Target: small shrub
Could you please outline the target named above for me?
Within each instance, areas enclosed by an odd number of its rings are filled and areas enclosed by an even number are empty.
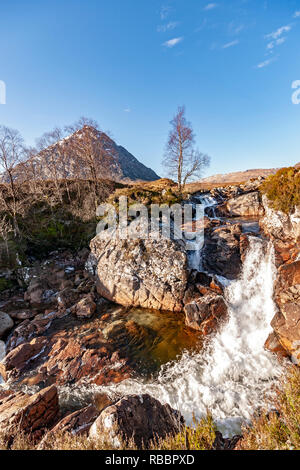
[[[153,444],[152,449],[153,450],[211,450],[216,437],[217,428],[210,413],[208,413],[206,417],[202,418],[198,423],[194,418],[194,427],[185,426],[181,432],[175,436],[166,438],[158,441]]]

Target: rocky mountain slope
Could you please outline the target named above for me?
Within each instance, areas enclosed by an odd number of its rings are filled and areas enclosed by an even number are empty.
[[[25,170],[35,174],[38,179],[88,178],[90,173],[86,171],[81,152],[86,152],[87,156],[87,167],[91,163],[90,160],[93,159],[93,164],[97,169],[97,178],[107,178],[117,181],[155,181],[160,177],[151,169],[144,165],[135,157],[123,147],[118,145],[106,134],[90,126],[86,126],[45,149],[22,164],[17,167],[16,174],[22,174]],[[95,152],[95,143],[100,142],[102,146],[101,150],[97,149],[98,155],[88,156],[89,152]],[[110,160],[102,157],[105,152],[112,157]]]
[[[228,183],[233,183],[231,184],[247,181],[252,178],[265,177],[270,176],[268,175],[275,174],[279,169],[271,168],[273,169],[255,169],[235,172],[223,174],[218,174],[207,177],[200,180],[201,183],[219,184]]]

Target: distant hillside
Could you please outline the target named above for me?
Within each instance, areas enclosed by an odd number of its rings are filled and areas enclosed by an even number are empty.
[[[152,169],[145,166],[123,147],[118,145],[109,137],[105,133],[101,132],[90,126],[86,126],[67,137],[48,147],[18,166],[15,172],[16,177],[22,177],[25,171],[30,174],[34,175],[35,179],[54,179],[90,178],[88,158],[85,160],[80,153],[83,147],[87,154],[98,141],[103,145],[103,152],[112,155],[111,159],[101,158],[101,151],[99,154],[99,161],[93,162],[94,167],[96,168],[97,178],[108,178],[112,180],[121,182],[148,181],[154,181],[160,178]]]
[[[272,168],[270,169],[252,169],[244,171],[241,171],[224,174],[218,174],[207,177],[200,180],[196,183],[210,184],[214,185],[215,184],[224,184],[239,183],[244,182],[252,178],[265,177],[270,176],[268,175],[275,174],[280,168]],[[300,162],[293,166],[300,168]]]
[[[254,169],[245,171],[241,171],[224,174],[217,174],[200,180],[199,183],[214,184],[221,183],[219,184],[238,183],[243,182],[248,180],[252,178],[257,178],[261,176],[266,177],[271,174],[275,174],[279,169],[271,168],[273,169]]]

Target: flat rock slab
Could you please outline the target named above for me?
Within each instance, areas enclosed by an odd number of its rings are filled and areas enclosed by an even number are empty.
[[[50,386],[31,396],[21,392],[16,393],[0,399],[0,430],[5,436],[12,437],[21,432],[36,434],[43,432],[46,428],[51,426],[57,418],[59,413],[58,396],[56,386]]]

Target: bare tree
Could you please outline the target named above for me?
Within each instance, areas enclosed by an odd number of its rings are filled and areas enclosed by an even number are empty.
[[[15,182],[16,176],[16,169],[24,157],[24,142],[22,137],[18,131],[4,126],[0,126],[0,173],[2,173],[3,181],[7,182],[9,193],[9,197],[3,197],[7,210],[12,218],[13,222],[15,236],[19,234],[19,230],[17,221],[18,199],[18,189]]]
[[[95,202],[96,207],[98,198],[101,192],[101,180],[111,177],[112,170],[116,162],[117,152],[114,144],[107,134],[101,131],[98,125],[95,121],[85,118],[81,118],[78,122],[67,128],[71,132],[80,132],[80,138],[69,139],[67,148],[69,153],[73,156],[73,160],[77,163],[73,170],[78,178],[82,177],[90,179],[92,183]]]
[[[186,120],[185,113],[185,107],[183,106],[178,108],[178,111],[170,123],[172,127],[170,131],[165,153],[163,161],[163,165],[167,168],[171,177],[177,180],[179,193],[184,190],[186,183],[191,179],[200,178],[203,170],[205,167],[209,166],[210,160],[209,156],[198,151],[195,147],[195,138],[191,123]]]
[[[0,237],[3,239],[5,246],[7,258],[9,261],[9,243],[8,245],[9,239],[9,234],[13,231],[12,226],[10,222],[7,217],[8,216],[5,216],[0,219]]]
[[[84,128],[84,127],[88,127],[93,128],[99,130],[99,127],[98,122],[90,118],[83,116],[77,120],[77,121],[70,125],[65,126],[64,131],[68,134],[72,134]]]
[[[65,176],[62,173],[66,166],[65,163],[66,154],[64,156],[61,148],[61,152],[58,146],[55,147],[55,151],[50,147],[54,146],[54,145],[65,137],[65,132],[61,128],[57,127],[52,130],[52,131],[44,133],[37,141],[37,148],[38,152],[42,154],[43,158],[43,172],[45,175],[45,169],[47,172],[47,177],[53,181],[56,189],[56,193],[61,199],[61,196],[59,180]],[[36,161],[36,157],[34,160]]]

